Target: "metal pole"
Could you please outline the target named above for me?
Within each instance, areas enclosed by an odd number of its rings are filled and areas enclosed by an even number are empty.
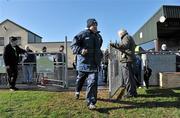
[[[67,42],[67,36],[65,36],[65,43],[66,51],[65,49],[66,53],[66,56],[65,54],[66,59],[65,64],[65,86],[63,87],[68,88],[68,55],[67,57],[68,53],[68,49],[67,45],[68,47]]]
[[[112,70],[111,66],[112,66],[111,60],[112,62],[111,58],[111,56],[109,60],[108,58],[108,73],[109,87],[109,98],[111,98],[111,94],[112,90],[111,88],[112,80],[111,81],[112,77],[112,71],[111,68]],[[111,54],[112,52],[111,53],[112,50],[110,44],[108,48],[108,53]],[[111,44],[111,41],[110,42]]]

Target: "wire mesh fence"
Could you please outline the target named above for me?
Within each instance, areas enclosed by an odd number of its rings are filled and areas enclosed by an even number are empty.
[[[159,86],[159,72],[175,72],[180,70],[180,52],[174,51],[168,52],[142,52],[140,57],[141,61],[141,71],[140,69],[141,83],[145,83],[144,82],[144,67],[148,67],[147,66],[152,69],[152,74],[149,79],[149,85],[152,85]],[[121,65],[120,60],[120,55],[122,53],[118,50],[112,47],[109,47],[109,52],[110,56],[108,68],[109,87],[109,96],[110,98],[114,96],[117,90],[121,87],[122,83],[121,76],[123,76],[119,73],[121,73],[121,68],[120,70]],[[135,67],[134,70],[135,72]],[[141,84],[143,85],[145,84]]]
[[[21,60],[18,65],[18,77],[16,83],[27,83],[28,85],[28,81],[25,77],[27,73],[24,72],[24,68],[27,66],[31,66],[32,68],[32,84],[38,85],[42,85],[44,86],[48,85],[53,86],[68,87],[67,72],[67,60],[65,60],[66,58],[61,58],[63,59],[59,62],[56,61],[56,55],[64,56],[65,57],[65,54],[63,53],[32,53],[36,55],[36,61],[34,62],[24,62]],[[8,84],[6,71],[4,62],[2,54],[0,56],[0,85],[6,85]]]

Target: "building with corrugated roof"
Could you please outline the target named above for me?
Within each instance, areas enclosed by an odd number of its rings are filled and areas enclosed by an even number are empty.
[[[137,45],[139,45],[145,49],[153,49],[156,51],[160,51],[161,46],[162,44],[166,44],[169,50],[178,50],[176,49],[180,48],[180,6],[176,6],[164,5],[145,23],[133,36]]]

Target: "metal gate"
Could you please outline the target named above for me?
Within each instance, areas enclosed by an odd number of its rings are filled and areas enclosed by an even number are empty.
[[[27,65],[33,65],[33,80],[32,80],[35,85],[52,86],[59,86],[65,88],[69,87],[68,86],[67,69],[67,58],[65,54],[63,53],[31,53],[36,55],[36,62],[31,63],[27,63],[21,62],[18,64],[18,78],[16,82],[16,83],[23,84],[21,83],[26,83],[28,84],[24,78],[23,73],[23,66]],[[0,85],[6,86],[8,84],[6,71],[4,61],[1,53],[0,58]],[[61,61],[63,62],[55,62],[54,59],[56,54],[59,54],[65,56],[64,60]]]
[[[172,53],[172,54],[159,53],[147,52],[146,54],[142,54],[141,59],[142,57],[142,64],[143,66],[147,66],[148,65],[152,70],[152,74],[149,80],[149,84],[152,85],[159,85],[159,72],[176,72],[176,55]],[[143,67],[142,70],[142,75],[143,73],[144,69]]]
[[[45,53],[45,55],[40,55],[36,56],[36,59],[37,63],[36,61],[37,77],[37,83],[39,83],[41,85],[46,85],[59,86],[64,87],[62,88],[68,87],[67,72],[67,62],[64,60],[61,61],[63,62],[55,62],[54,60],[54,56],[58,54],[62,55],[60,56],[65,56],[64,53]]]
[[[6,71],[4,62],[2,54],[0,54],[0,85],[7,85],[8,83]]]
[[[110,60],[109,58],[108,70],[109,86],[109,95],[110,99],[113,95],[114,97],[114,95],[119,88],[121,86],[122,82],[120,78],[121,78],[120,71],[120,63],[119,58],[120,60],[120,54],[121,52],[114,48],[110,46],[109,46],[110,48],[109,49],[110,57],[109,55]]]

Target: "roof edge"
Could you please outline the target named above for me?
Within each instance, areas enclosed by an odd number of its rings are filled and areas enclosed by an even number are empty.
[[[3,21],[0,23],[0,25],[1,25],[5,23],[6,22],[10,22],[15,25],[27,31],[28,32],[29,32],[41,38],[42,38],[42,37],[31,31],[19,25],[11,20],[7,19]]]

